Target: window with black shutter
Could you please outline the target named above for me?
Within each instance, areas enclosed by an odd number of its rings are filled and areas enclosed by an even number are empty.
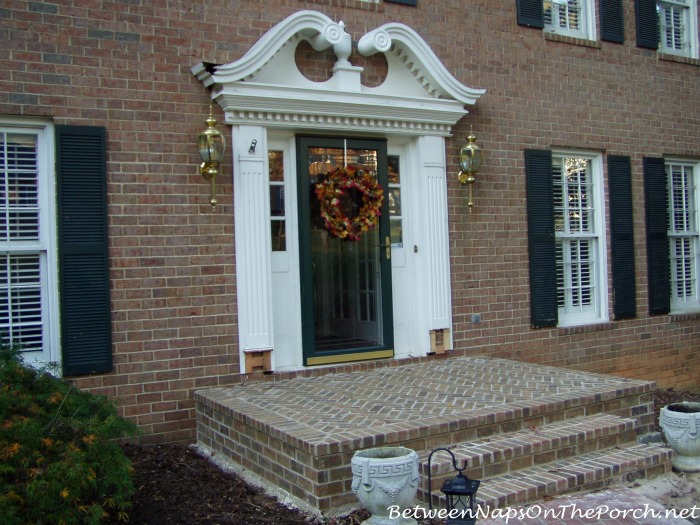
[[[564,36],[589,40],[595,40],[595,9],[593,0],[570,0],[563,2],[555,0],[516,0],[517,23],[524,26],[543,29],[548,33]],[[609,42],[624,43],[624,37],[623,0],[599,0],[601,39]]]
[[[543,4],[542,0],[517,0],[516,4],[517,8],[517,23],[525,26],[543,29],[544,27],[544,19]]]
[[[600,0],[599,4],[601,35],[601,40],[617,43],[624,43],[624,25],[622,0]]]
[[[618,320],[636,317],[636,298],[633,226],[631,175],[631,162],[628,156],[612,156],[608,156],[608,174],[612,260],[614,318]]]
[[[670,313],[670,271],[667,221],[668,209],[666,176],[663,158],[645,157],[643,161],[646,215],[647,268],[648,278],[649,311],[650,315],[660,315]]]
[[[75,126],[56,126],[56,170],[59,270],[61,341],[63,370],[65,375],[87,374],[111,371],[112,361],[107,229],[106,130],[101,127]]]
[[[654,50],[658,49],[659,39],[658,17],[657,10],[657,0],[635,0],[636,29],[637,37],[636,35],[637,46]]]
[[[558,307],[556,273],[556,252],[554,230],[552,159],[551,151],[545,150],[525,150],[525,163],[528,217],[528,227],[531,321],[532,328],[552,327],[557,325],[558,317]]]
[[[607,320],[607,299],[604,212],[602,184],[602,155],[571,151],[525,150],[526,172],[532,327],[585,325]]]

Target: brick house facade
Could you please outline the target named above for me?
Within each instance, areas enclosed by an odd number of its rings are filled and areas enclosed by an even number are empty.
[[[41,327],[38,359],[60,360],[64,337],[76,320],[67,318],[65,299],[88,284],[76,282],[74,292],[65,291],[65,237],[72,209],[86,210],[99,199],[101,189],[73,188],[76,202],[65,204],[61,163],[67,157],[57,140],[87,126],[105,129],[107,268],[111,333],[105,340],[110,371],[89,374],[91,365],[66,370],[80,387],[118,398],[124,414],[143,427],[150,442],[194,439],[194,390],[246,381],[241,340],[236,240],[248,226],[235,223],[233,172],[241,152],[240,123],[227,122],[218,100],[213,112],[229,144],[217,183],[218,206],[212,213],[208,186],[199,174],[196,136],[203,128],[212,94],[191,71],[199,64],[234,64],[280,22],[305,9],[343,23],[355,44],[369,31],[394,22],[413,28],[458,83],[484,91],[443,140],[446,196],[449,322],[443,335],[454,353],[478,354],[657,381],[660,386],[697,387],[700,377],[700,250],[696,201],[700,200],[700,73],[697,2],[689,0],[681,33],[661,23],[661,39],[652,29],[657,3],[640,0],[572,2],[582,10],[564,15],[560,3],[523,1],[443,1],[277,0],[270,2],[103,2],[58,0],[54,2],[11,1],[0,10],[0,58],[4,74],[0,82],[0,120],[7,159],[27,153],[17,135],[36,137],[40,212],[35,250],[41,260]],[[459,151],[472,127],[486,156],[477,178],[473,211],[466,207],[466,189],[458,183]],[[303,38],[295,52],[296,63],[311,81],[327,80],[336,58],[331,50],[316,51]],[[350,64],[364,67],[362,84],[379,88],[387,72],[387,59],[352,51]],[[427,324],[417,346],[396,352],[405,358],[423,358],[431,349]],[[28,245],[13,244],[11,234],[4,250],[7,268],[15,268]],[[322,366],[280,366],[277,375],[322,373]],[[80,165],[81,147],[73,150],[79,173],[101,173],[99,159]],[[100,309],[78,295],[76,316],[86,316]],[[423,257],[423,245],[406,243],[407,257]],[[350,368],[376,366],[366,361],[346,365],[340,357],[333,365]],[[12,204],[6,204],[6,230],[13,230]],[[535,258],[542,238],[551,254]],[[687,43],[674,48],[675,33],[687,35]],[[100,211],[81,220],[99,224]],[[10,169],[5,170],[6,195],[10,196]],[[665,228],[669,205],[677,213]],[[589,264],[587,250],[592,245],[596,260]],[[348,135],[364,139],[362,126]],[[589,229],[577,213],[584,213],[593,226]],[[654,199],[668,190],[671,199]],[[6,283],[5,298],[15,297]]]

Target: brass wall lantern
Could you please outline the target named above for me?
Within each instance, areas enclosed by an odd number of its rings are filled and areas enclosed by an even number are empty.
[[[471,128],[467,139],[467,143],[460,149],[460,163],[462,170],[458,175],[460,183],[468,185],[468,204],[470,214],[474,205],[473,198],[473,187],[475,180],[475,176],[481,165],[483,157],[482,150],[479,146],[475,144],[476,137]]]
[[[202,176],[210,182],[210,187],[212,211],[214,211],[217,203],[215,185],[216,177],[219,173],[220,169],[220,163],[225,150],[224,135],[215,128],[217,121],[214,119],[212,105],[210,104],[209,116],[205,122],[208,127],[198,135],[198,147],[199,153],[203,161],[200,167],[200,172]]]

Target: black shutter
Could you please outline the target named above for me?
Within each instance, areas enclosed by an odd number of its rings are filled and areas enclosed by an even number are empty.
[[[517,12],[517,23],[525,26],[537,28],[544,28],[544,21],[543,4],[542,0],[516,0]]]
[[[649,314],[654,315],[660,315],[670,313],[670,269],[667,218],[668,211],[667,188],[664,159],[646,157],[644,161],[644,170],[646,222],[647,260],[649,291]]]
[[[624,25],[622,0],[600,0],[599,7],[601,19],[601,36],[602,40],[611,42],[620,43],[624,43]]]
[[[56,126],[57,217],[59,240],[59,276],[61,335],[64,375],[72,375],[112,371],[112,364],[106,201],[106,133],[103,127],[71,126]]]
[[[537,328],[556,326],[558,319],[558,307],[556,273],[556,251],[554,225],[554,216],[552,156],[549,150],[525,150],[525,158],[527,198],[530,281],[531,326]]]
[[[636,297],[634,251],[632,199],[631,176],[631,162],[629,156],[608,156],[609,195],[611,230],[613,293],[614,316],[616,320],[627,319],[636,317]]]
[[[637,46],[654,50],[658,49],[659,36],[657,7],[657,0],[635,0]]]

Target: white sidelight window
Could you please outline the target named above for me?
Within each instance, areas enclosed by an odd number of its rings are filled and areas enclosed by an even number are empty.
[[[56,313],[56,264],[54,242],[54,221],[50,220],[54,195],[49,174],[53,145],[50,129],[43,127],[18,127],[0,126],[0,337],[3,341],[18,344],[29,361],[53,361],[59,359],[54,317]]]
[[[557,294],[560,325],[585,324],[603,319],[605,296],[602,236],[604,230],[601,226],[602,204],[600,161],[595,157],[561,155],[553,154],[552,161],[556,255]]]
[[[698,175],[698,164],[666,161],[666,175],[668,187],[668,225],[671,291],[670,300],[672,312],[695,310],[700,306],[700,294],[698,288],[698,271],[700,267],[700,252],[697,209],[698,195],[697,181]]]

